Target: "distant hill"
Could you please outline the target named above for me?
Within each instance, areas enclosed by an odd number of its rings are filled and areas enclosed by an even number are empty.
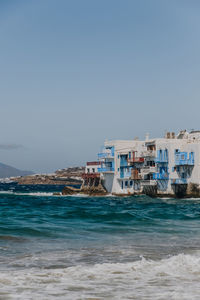
[[[0,164],[0,178],[14,177],[19,176],[24,176],[34,174],[32,171],[26,171],[20,170],[5,164],[1,163]]]

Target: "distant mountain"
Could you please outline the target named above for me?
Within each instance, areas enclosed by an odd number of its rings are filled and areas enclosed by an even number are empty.
[[[14,177],[17,176],[24,176],[34,174],[32,171],[26,171],[20,170],[5,164],[1,163],[0,164],[0,178]]]

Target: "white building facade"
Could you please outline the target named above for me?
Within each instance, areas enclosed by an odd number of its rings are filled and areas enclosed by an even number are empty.
[[[98,159],[100,163],[98,170],[100,174],[102,182],[107,192],[120,195],[129,194],[139,194],[144,193],[148,194],[173,195],[181,195],[185,193],[189,184],[200,185],[200,131],[193,131],[189,133],[186,131],[181,131],[176,137],[174,133],[167,133],[164,138],[146,139],[145,141],[133,140],[128,141],[124,140],[106,141],[103,149],[98,155]]]

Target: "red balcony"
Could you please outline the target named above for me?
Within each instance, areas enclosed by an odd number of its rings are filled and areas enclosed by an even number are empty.
[[[83,173],[82,176],[83,179],[95,178],[99,178],[100,177],[100,173]]]
[[[85,165],[89,166],[93,165],[91,166],[95,165],[98,165],[98,167],[101,163],[98,161],[95,161],[91,162],[87,162],[87,164]]]
[[[129,159],[128,157],[128,163],[144,163],[144,158],[142,157],[133,157]]]

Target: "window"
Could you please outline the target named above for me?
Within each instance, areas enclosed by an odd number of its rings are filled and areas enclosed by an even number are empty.
[[[133,181],[131,179],[130,183],[130,187],[134,186],[133,185]]]
[[[128,185],[128,181],[125,181],[125,187],[129,186]]]
[[[88,167],[87,169],[87,173],[90,173],[90,169]]]
[[[95,168],[92,168],[92,172],[95,173]]]
[[[121,187],[123,191],[123,182],[122,180]]]

